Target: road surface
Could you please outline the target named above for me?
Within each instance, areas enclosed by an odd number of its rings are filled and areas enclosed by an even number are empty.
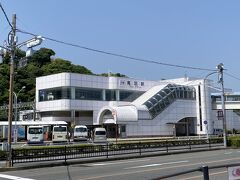
[[[134,159],[130,159],[115,161],[109,161],[65,166],[47,168],[43,168],[23,170],[16,171],[0,172],[0,179],[7,180],[9,179],[14,180],[56,180],[54,179],[63,180],[113,180],[135,180],[150,179],[195,168],[205,165],[212,166],[216,165],[236,163],[240,163],[240,149],[228,149],[226,150],[220,150],[189,153],[177,154],[153,157],[140,158]],[[210,179],[224,180],[228,179],[227,168],[222,168],[218,169],[210,170]],[[183,175],[176,177],[169,178],[167,179],[190,180],[194,180],[203,179],[201,172],[192,173]]]

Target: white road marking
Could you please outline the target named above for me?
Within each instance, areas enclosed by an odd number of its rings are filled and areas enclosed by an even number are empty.
[[[175,162],[170,162],[158,164],[151,164],[139,166],[132,167],[126,168],[123,169],[134,169],[139,168],[152,167],[157,166],[168,165],[173,164],[186,163],[190,161],[177,161]]]
[[[233,153],[231,152],[225,152],[224,154],[226,155],[231,154]]]
[[[25,178],[19,177],[10,175],[0,174],[0,178],[3,178],[13,180],[33,180],[35,179]]]
[[[102,178],[111,177],[126,175],[141,173],[157,171],[162,170],[174,169],[178,168],[187,167],[192,167],[194,165],[202,165],[202,162],[196,162],[198,163],[194,163],[188,164],[178,165],[166,167],[158,167],[150,169],[142,169],[136,170],[129,172],[123,172],[104,175],[96,176],[97,175],[88,177],[81,179],[84,180],[90,180]],[[238,160],[240,160],[240,158],[235,158],[237,157],[229,159],[225,159],[214,161],[208,161],[204,162],[207,164],[208,163],[213,164],[211,163],[215,164],[219,162],[227,161],[231,161],[231,162],[237,159]]]
[[[148,161],[152,160],[150,159],[143,159],[145,160],[140,160],[126,161],[117,162],[109,163],[98,163],[92,164],[90,165],[97,166],[103,166],[117,164],[121,164],[135,162]]]

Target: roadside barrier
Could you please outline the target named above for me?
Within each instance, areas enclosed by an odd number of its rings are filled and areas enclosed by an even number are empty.
[[[12,164],[21,163],[35,162],[46,161],[55,161],[59,160],[67,162],[67,160],[76,159],[102,157],[106,158],[120,156],[131,156],[129,155],[140,156],[149,153],[152,155],[161,153],[166,154],[176,152],[183,152],[197,150],[205,150],[223,147],[223,138],[218,138],[216,139],[186,140],[167,140],[155,142],[143,142],[133,143],[115,144],[97,145],[73,146],[46,147],[27,148],[17,149],[12,149]]]

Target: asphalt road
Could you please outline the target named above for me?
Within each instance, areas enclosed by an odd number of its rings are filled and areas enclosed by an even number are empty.
[[[142,158],[103,162],[82,164],[65,166],[46,168],[31,169],[25,170],[2,172],[0,174],[0,179],[7,180],[7,179],[18,180],[88,180],[98,179],[103,180],[134,180],[151,179],[166,175],[183,171],[203,166],[204,165],[212,166],[224,164],[240,163],[240,149],[229,149],[227,150],[220,150],[189,153],[177,154],[153,157]],[[209,170],[210,175],[210,179],[224,180],[228,179],[227,168],[220,168],[220,169]],[[188,180],[195,180],[202,179],[202,172],[196,172],[192,173],[173,177],[167,179]]]

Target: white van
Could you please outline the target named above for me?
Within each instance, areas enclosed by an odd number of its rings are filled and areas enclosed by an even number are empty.
[[[67,142],[68,140],[68,135],[67,126],[53,126],[52,137],[52,142]]]
[[[27,142],[28,144],[32,144],[43,143],[43,126],[28,126],[27,131]]]
[[[76,125],[74,128],[74,135],[73,140],[75,141],[79,141],[83,140],[87,141],[88,137],[88,130],[86,126],[84,125]]]
[[[93,131],[93,142],[107,142],[106,131],[106,129],[104,128],[95,128]]]

